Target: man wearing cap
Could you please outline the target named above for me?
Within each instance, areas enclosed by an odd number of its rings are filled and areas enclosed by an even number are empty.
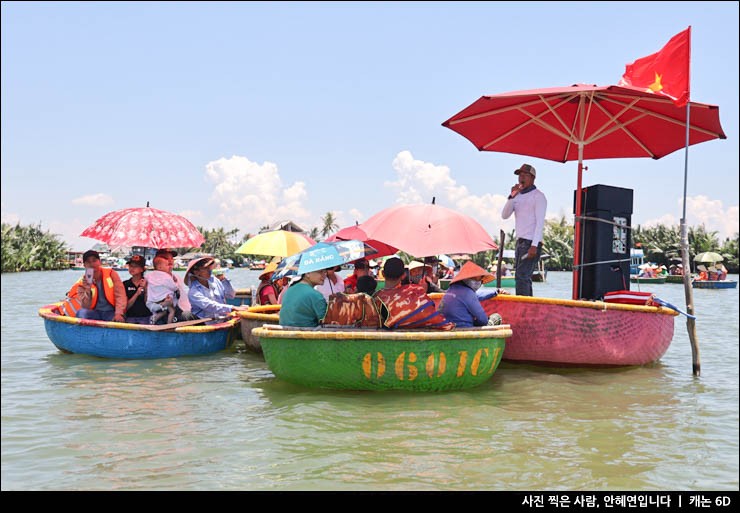
[[[534,183],[536,176],[536,171],[534,167],[528,164],[524,164],[513,173],[518,176],[518,184],[512,187],[508,199],[503,208],[501,215],[503,219],[508,219],[513,212],[515,216],[515,230],[517,237],[515,253],[515,267],[516,295],[532,296],[532,274],[536,267],[541,254],[542,240],[547,202],[545,195],[537,189]]]
[[[81,307],[75,314],[79,318],[108,321],[124,322],[127,303],[126,293],[122,282],[117,272],[110,268],[102,267],[98,251],[88,250],[83,255],[83,264],[86,269],[92,269],[92,281],[88,282],[84,276],[74,284],[67,294],[69,298],[78,298]]]

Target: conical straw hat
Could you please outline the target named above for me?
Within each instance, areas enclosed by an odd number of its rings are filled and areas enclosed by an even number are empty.
[[[450,284],[471,278],[482,277],[482,283],[487,283],[492,281],[495,279],[493,275],[471,261],[467,261],[462,267],[458,273],[450,282]]]

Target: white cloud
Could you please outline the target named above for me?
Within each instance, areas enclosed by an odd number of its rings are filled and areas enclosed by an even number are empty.
[[[686,208],[687,206],[687,225],[692,226],[703,224],[708,231],[717,231],[720,242],[724,241],[725,238],[730,237],[739,230],[739,210],[737,205],[729,207],[725,209],[721,200],[712,200],[702,194],[694,197],[687,197]]]
[[[713,200],[704,195],[692,196],[687,196],[686,204],[687,216],[687,226],[692,227],[703,225],[708,232],[715,231],[720,244],[727,238],[732,236],[740,230],[740,221],[739,217],[740,211],[737,205],[724,208],[722,200]],[[651,219],[645,222],[643,226],[649,227],[661,224],[667,226],[680,226],[680,219],[670,213],[657,218]],[[680,197],[677,201],[677,205],[682,209],[683,201]]]
[[[206,164],[206,178],[215,185],[210,199],[218,208],[217,218],[211,223],[215,226],[223,226],[227,228],[239,228],[244,233],[258,231],[260,227],[282,220],[291,220],[300,225],[305,224],[310,215],[305,206],[307,195],[304,182],[299,181],[289,186],[284,186],[280,177],[277,165],[271,162],[260,164],[250,161],[247,157],[233,156],[229,159],[223,158]]]
[[[384,186],[396,190],[397,203],[404,204],[431,202],[432,198],[436,197],[436,203],[468,215],[477,220],[496,240],[499,229],[510,231],[514,225],[514,216],[504,221],[500,214],[507,199],[506,195],[485,193],[480,195],[472,194],[466,186],[458,184],[452,175],[448,166],[435,164],[414,159],[410,151],[405,150],[398,153],[392,164],[397,176],[397,181],[386,181]]]
[[[113,199],[110,195],[102,193],[97,193],[95,194],[88,195],[73,199],[71,202],[75,205],[90,206],[94,206],[96,207],[112,205],[114,203]]]

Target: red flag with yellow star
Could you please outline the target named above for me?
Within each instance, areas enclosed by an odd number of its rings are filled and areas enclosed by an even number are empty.
[[[690,96],[689,76],[690,60],[690,25],[687,29],[673,36],[663,48],[655,53],[636,60],[632,63],[627,65],[619,85],[627,85],[639,88],[643,88],[656,94],[671,98],[678,107],[686,106]]]

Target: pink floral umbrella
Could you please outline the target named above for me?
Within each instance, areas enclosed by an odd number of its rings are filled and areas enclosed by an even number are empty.
[[[149,207],[147,202],[147,207],[123,209],[111,212],[101,217],[79,235],[100,241],[112,246],[142,246],[156,248],[181,247],[199,247],[205,240],[203,236],[192,223],[180,215]]]

